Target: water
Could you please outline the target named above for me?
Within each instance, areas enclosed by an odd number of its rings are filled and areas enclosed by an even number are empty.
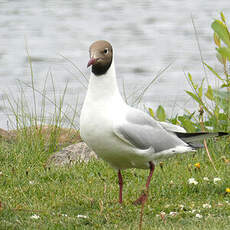
[[[105,39],[112,43],[115,51],[115,57],[117,72],[121,89],[124,81],[127,96],[147,83],[161,70],[171,63],[171,66],[147,92],[142,101],[146,106],[150,106],[154,109],[160,104],[167,108],[168,114],[181,112],[182,108],[192,108],[184,91],[189,88],[183,73],[191,72],[195,80],[200,81],[204,76],[191,18],[193,16],[198,32],[204,60],[216,68],[220,68],[215,58],[215,49],[212,39],[213,32],[210,27],[211,21],[219,16],[219,12],[223,10],[229,20],[230,8],[229,0],[222,0],[221,3],[215,0],[205,1],[196,0],[192,1],[169,0],[163,1],[117,1],[76,1],[40,0],[34,1],[25,0],[21,1],[0,1],[0,111],[0,128],[7,128],[7,120],[11,113],[7,104],[3,99],[8,95],[18,98],[20,94],[19,81],[30,83],[30,70],[27,56],[26,45],[33,62],[34,82],[37,89],[42,90],[47,72],[51,71],[55,84],[55,92],[57,96],[61,95],[68,81],[68,89],[66,95],[65,106],[75,104],[79,98],[79,110],[85,94],[85,88],[78,82],[76,75],[86,84],[80,73],[76,70],[70,62],[64,59],[61,55],[69,59],[79,67],[82,72],[88,76],[90,71],[85,68],[88,61],[88,47],[94,40]],[[21,83],[29,103],[32,96],[31,89]],[[48,80],[47,89],[47,95],[51,97],[53,90],[51,80]],[[51,104],[47,104],[47,110],[51,112]],[[38,97],[38,105],[42,102]],[[216,83],[211,80],[212,84]]]

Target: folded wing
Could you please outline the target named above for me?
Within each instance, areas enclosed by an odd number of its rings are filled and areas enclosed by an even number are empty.
[[[151,147],[155,152],[159,152],[171,149],[178,147],[191,147],[191,150],[203,147],[200,141],[204,140],[206,138],[214,137],[219,136],[228,135],[228,133],[221,132],[211,133],[204,132],[192,133],[188,133],[181,127],[164,122],[159,122],[155,120],[147,114],[139,110],[129,107],[129,109],[124,122],[115,125],[114,130],[115,135],[116,135],[125,142],[139,149],[147,149]]]
[[[114,129],[114,133],[121,139],[125,142],[130,144],[139,149],[147,149],[151,147],[155,152],[159,152],[180,146],[189,146],[185,142],[178,137],[174,132],[168,131],[162,125],[147,114],[141,111],[131,108],[127,114],[124,122],[116,125]]]

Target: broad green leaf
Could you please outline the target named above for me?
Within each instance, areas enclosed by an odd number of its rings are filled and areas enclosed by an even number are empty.
[[[204,63],[207,68],[219,79],[223,81],[224,81],[214,69],[206,63]]]
[[[161,121],[165,121],[166,120],[166,116],[164,108],[160,105],[159,105],[156,112],[157,118]]]
[[[153,108],[149,108],[149,113],[154,119],[154,113],[152,109]]]
[[[224,47],[220,47],[222,48],[217,48],[217,51],[223,56],[227,58],[228,58],[229,62],[230,60],[230,48]]]
[[[208,99],[213,100],[213,91],[211,86],[209,84],[208,89],[205,95]]]
[[[217,33],[220,39],[229,47],[230,47],[230,36],[228,30],[226,26],[223,22],[219,20],[215,20],[212,24],[211,26],[213,30]]]
[[[193,123],[188,119],[184,116],[179,116],[178,119],[181,123],[181,125],[187,130],[185,131],[191,132],[195,132],[196,130],[196,129]]]

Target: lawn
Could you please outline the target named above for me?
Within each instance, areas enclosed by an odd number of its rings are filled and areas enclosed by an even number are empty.
[[[146,178],[149,172],[145,170],[132,169],[123,171],[124,187],[124,202],[121,206],[118,202],[118,185],[117,172],[106,163],[100,160],[93,160],[88,163],[79,163],[75,165],[60,168],[46,167],[46,161],[51,153],[42,148],[35,151],[27,146],[26,142],[18,141],[11,142],[2,140],[0,144],[0,199],[1,203],[0,214],[0,229],[138,229],[141,207],[131,204],[140,194],[144,188]],[[200,150],[196,153],[177,156],[157,165],[150,188],[148,200],[144,207],[143,224],[143,229],[226,229],[230,224],[230,194],[227,188],[230,188],[230,155],[229,136],[209,141],[208,146],[218,172],[215,171],[207,156],[205,150]]]

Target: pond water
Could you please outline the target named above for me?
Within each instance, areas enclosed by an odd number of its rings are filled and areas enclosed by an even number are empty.
[[[23,0],[21,1],[0,1],[0,128],[9,128],[8,120],[13,117],[7,101],[7,95],[17,100],[23,95],[26,99],[29,107],[33,110],[32,91],[28,84],[31,84],[31,71],[28,59],[28,52],[31,58],[33,70],[35,88],[41,92],[44,86],[47,74],[46,93],[47,97],[53,98],[54,91],[51,78],[53,78],[55,93],[57,99],[62,95],[68,82],[64,104],[71,116],[71,109],[68,110],[70,104],[73,108],[78,103],[79,112],[87,89],[79,82],[82,81],[86,87],[87,83],[82,74],[89,76],[89,71],[86,67],[88,60],[88,47],[95,40],[104,39],[111,42],[115,51],[115,57],[118,80],[121,90],[129,99],[130,104],[138,93],[138,89],[142,89],[163,69],[171,65],[148,90],[141,101],[146,107],[151,107],[155,110],[160,103],[165,107],[169,115],[182,112],[186,108],[193,110],[193,106],[185,92],[189,87],[184,74],[190,72],[195,80],[200,81],[204,76],[200,55],[192,22],[193,18],[197,31],[204,60],[221,72],[220,66],[215,57],[215,47],[212,40],[213,32],[210,26],[214,18],[218,18],[220,11],[224,12],[227,19],[230,19],[230,5],[229,0],[218,1],[214,0],[204,1],[197,0],[191,1],[172,0],[156,1],[114,1],[94,1],[90,0],[80,1],[36,0],[38,1]],[[41,109],[42,100],[41,96],[36,94],[37,112]],[[53,113],[52,103],[47,102],[47,118]],[[213,76],[209,74],[211,84],[216,84]],[[82,73],[78,71],[75,66],[79,68]]]

